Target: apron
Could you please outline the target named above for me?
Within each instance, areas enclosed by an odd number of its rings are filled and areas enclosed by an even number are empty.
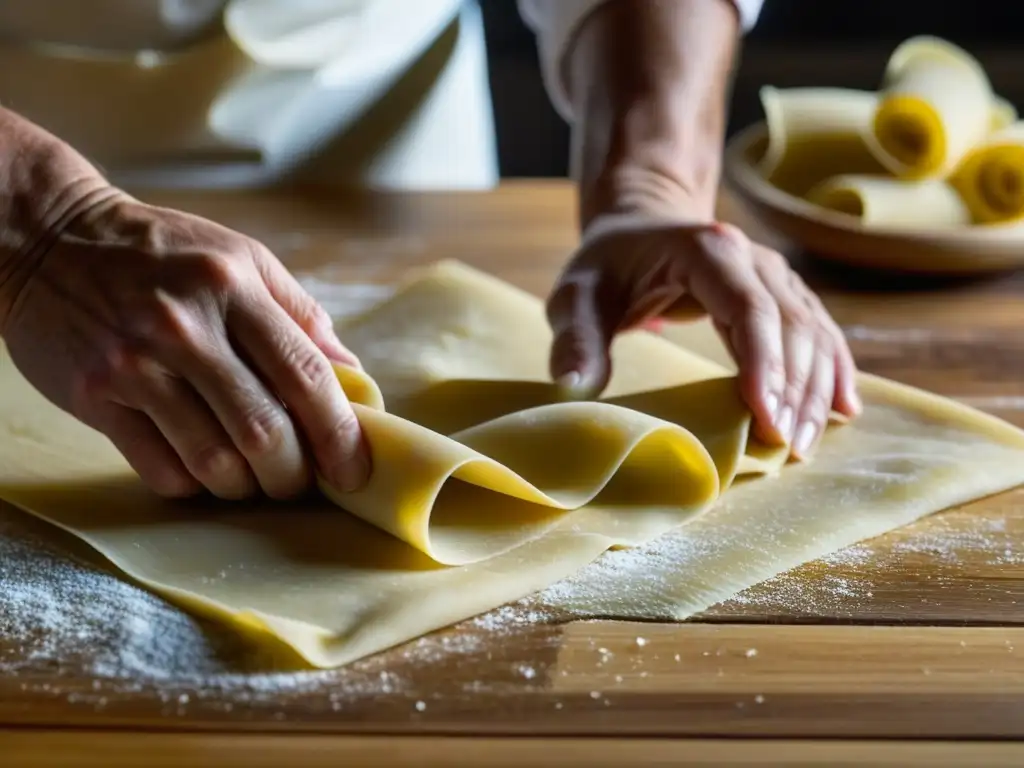
[[[293,181],[384,189],[485,189],[497,183],[498,173],[481,13],[476,3],[463,0],[11,0],[0,0],[0,102],[67,141],[102,169],[115,184],[138,187],[251,187]]]

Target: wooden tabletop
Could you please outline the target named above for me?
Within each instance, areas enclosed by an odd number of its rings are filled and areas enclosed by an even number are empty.
[[[509,607],[337,671],[267,673],[266,662],[215,627],[200,624],[154,599],[140,600],[147,616],[114,615],[121,583],[85,548],[70,540],[32,552],[29,543],[14,566],[0,558],[0,587],[53,596],[33,636],[24,619],[0,619],[0,749],[5,765],[385,765],[645,765],[670,761],[708,765],[1021,765],[1024,754],[1024,678],[1024,492],[1013,492],[947,512],[782,575],[679,625],[591,622],[548,626]],[[359,303],[411,267],[453,256],[543,295],[574,243],[574,200],[563,183],[515,183],[489,194],[362,197],[322,192],[159,194],[145,198],[208,216],[267,242],[309,285],[356,284],[330,296]],[[796,261],[847,331],[862,369],[943,393],[1024,426],[1023,279],[1012,276],[969,284],[895,286],[878,276],[826,273]],[[44,636],[65,618],[91,599],[111,604],[110,623],[136,630],[113,636],[114,649],[90,645],[105,627],[87,626],[72,649]],[[45,527],[8,508],[0,510],[0,536],[32,542]],[[71,556],[85,573],[74,590],[55,576]],[[187,646],[190,637],[218,651],[220,668]],[[726,199],[727,216],[749,225]],[[158,666],[160,658],[174,658],[173,670]]]

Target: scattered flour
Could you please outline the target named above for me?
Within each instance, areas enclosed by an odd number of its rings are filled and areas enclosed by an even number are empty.
[[[520,606],[506,606],[462,625],[457,632],[439,632],[395,650],[333,671],[265,671],[281,665],[239,639],[233,632],[202,622],[98,566],[73,556],[38,536],[14,514],[0,509],[0,677],[24,676],[23,692],[65,697],[68,702],[103,707],[112,695],[146,692],[156,695],[173,712],[183,714],[191,703],[214,702],[225,708],[279,705],[297,696],[316,698],[337,711],[354,702],[386,694],[423,695],[421,681],[430,681],[429,667],[489,657],[493,648],[502,647],[518,629],[546,622],[551,617]],[[529,658],[516,665],[518,679],[531,679],[539,674]],[[480,683],[475,680],[464,684],[465,692],[479,691]],[[93,681],[85,691],[80,688],[82,678]]]
[[[612,551],[574,576],[516,604],[505,606],[465,623],[456,631],[440,632],[336,671],[274,671],[274,662],[243,643],[234,633],[200,621],[88,561],[76,559],[46,537],[37,536],[21,515],[0,510],[0,677],[23,676],[25,690],[101,707],[112,694],[148,691],[157,695],[172,714],[206,701],[226,708],[274,706],[300,696],[339,711],[358,701],[395,693],[422,712],[441,692],[424,688],[439,678],[430,668],[458,669],[459,675],[447,676],[445,692],[470,694],[502,684],[521,685],[542,675],[544,654],[557,649],[557,633],[547,640],[531,628],[566,617],[560,607],[599,593],[612,580],[628,583],[636,601],[664,590],[665,584],[651,583],[651,571],[676,572],[713,543],[676,536],[642,549]],[[859,544],[828,556],[809,567],[817,570],[814,579],[784,573],[727,601],[745,610],[840,614],[872,599],[873,574],[914,557],[935,563],[948,573],[965,563],[1024,569],[1024,554],[1004,520],[979,517],[966,526],[964,515],[934,518],[879,545]],[[508,663],[508,679],[496,679],[494,661]],[[523,650],[508,651],[522,644],[508,641],[517,634],[532,638]],[[642,649],[649,641],[640,635],[634,641]],[[92,680],[91,687],[83,691],[80,680]],[[598,648],[602,660],[612,653]]]
[[[770,615],[826,615],[840,617],[851,615],[874,598],[878,573],[898,567],[906,561],[929,562],[941,567],[938,579],[948,578],[949,572],[967,564],[996,568],[1024,568],[1024,553],[1018,533],[1008,530],[1007,521],[962,513],[935,516],[882,542],[857,544],[831,554],[808,566],[814,571],[811,579],[806,568],[786,572],[737,594],[722,604],[723,609],[763,612]],[[572,577],[557,583],[527,600],[530,605],[551,611],[563,606],[614,603],[608,595],[622,593],[658,612],[671,590],[667,581],[697,558],[706,559],[727,542],[683,535],[670,535],[642,548],[610,551]],[[609,585],[628,585],[628,589],[609,589]]]

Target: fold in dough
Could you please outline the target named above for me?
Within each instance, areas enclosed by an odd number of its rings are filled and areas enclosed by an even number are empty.
[[[1024,482],[1024,436],[1016,428],[960,405],[879,379],[864,377],[867,414],[852,425],[832,428],[822,440],[823,463],[782,469],[784,453],[748,442],[750,416],[738,397],[729,358],[705,322],[674,329],[684,347],[640,331],[615,342],[613,379],[604,402],[559,403],[547,381],[548,330],[540,301],[459,264],[444,263],[429,269],[387,302],[339,329],[373,378],[340,370],[364,426],[373,452],[374,474],[368,488],[356,494],[328,493],[352,515],[328,503],[228,505],[205,500],[187,504],[163,502],[148,492],[106,440],[49,404],[26,383],[5,355],[0,358],[0,497],[84,539],[135,580],[187,608],[283,641],[314,666],[338,666],[528,595],[573,574],[612,547],[651,545],[654,574],[658,537],[701,530],[714,544],[668,575],[672,588],[652,603],[650,585],[628,581],[594,588],[594,599],[565,605],[575,613],[683,618],[777,571],[959,502]]]

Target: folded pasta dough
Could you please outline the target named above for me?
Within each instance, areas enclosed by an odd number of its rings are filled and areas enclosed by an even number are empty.
[[[373,378],[338,369],[368,434],[375,470],[369,487],[357,494],[329,493],[344,509],[326,502],[227,504],[200,499],[186,504],[161,501],[147,490],[107,440],[51,405],[19,375],[4,351],[0,363],[0,497],[82,538],[137,582],[192,611],[214,617],[258,638],[284,643],[312,666],[338,666],[528,595],[575,573],[610,548],[640,546],[698,523],[705,533],[721,522],[722,537],[680,568],[667,615],[680,619],[781,569],[953,504],[1024,481],[1024,438],[1017,429],[971,409],[888,382],[864,378],[867,411],[861,421],[828,430],[821,444],[826,463],[784,468],[785,453],[749,441],[750,416],[739,397],[730,360],[706,322],[679,327],[679,344],[640,331],[623,335],[612,350],[616,372],[603,402],[561,403],[547,381],[547,347],[551,339],[541,301],[467,267],[448,263],[429,268],[386,303],[339,329]],[[605,597],[571,607],[574,612],[662,617],[666,604],[652,605],[650,586],[633,582],[595,587]],[[746,491],[763,483],[770,505],[759,509]],[[738,480],[741,510],[728,502]]]
[[[760,92],[768,133],[768,145],[758,167],[763,177],[776,188],[801,198],[823,180],[839,174],[883,174],[886,169],[866,146],[865,139],[878,100],[875,93],[839,88],[798,88],[782,89],[766,86]]]
[[[1024,122],[1017,122],[991,135],[979,146],[972,150],[951,178],[951,182],[966,203],[976,223],[991,224],[1015,222],[1024,219]]]
[[[808,200],[825,208],[855,217],[868,227],[936,228],[959,228],[971,224],[971,214],[955,188],[941,180],[910,181],[890,178],[845,175],[832,178],[815,187],[808,195]]]
[[[898,46],[889,59],[881,92],[868,137],[868,144],[884,166],[897,176],[910,179],[941,178],[947,176],[969,151],[989,134],[993,126],[1005,119],[1007,104],[995,96],[984,69],[969,53],[952,44],[934,37],[914,37]]]

